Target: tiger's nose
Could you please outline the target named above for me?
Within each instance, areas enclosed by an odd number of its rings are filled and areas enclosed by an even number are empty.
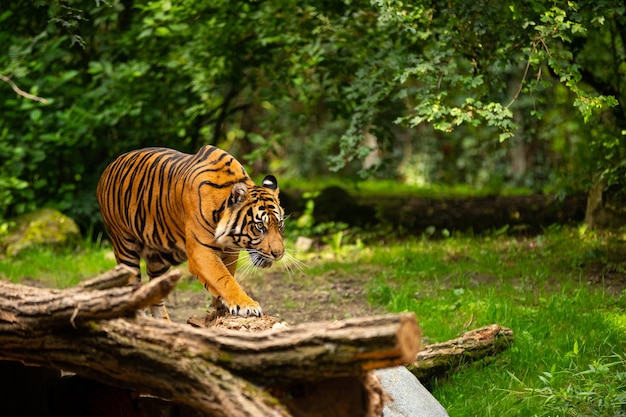
[[[271,249],[271,253],[275,259],[276,260],[280,260],[282,257],[284,253],[284,249],[282,247],[280,248],[275,248]]]

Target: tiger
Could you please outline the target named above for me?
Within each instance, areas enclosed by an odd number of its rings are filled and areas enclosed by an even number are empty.
[[[253,182],[240,162],[227,152],[214,146],[206,145],[195,154],[186,154],[170,148],[152,147],[131,151],[120,156],[106,167],[98,182],[96,195],[102,218],[110,239],[117,263],[126,265],[134,271],[133,281],[141,281],[140,260],[144,259],[149,280],[166,274],[170,267],[187,261],[189,270],[213,297],[213,305],[227,309],[232,315],[249,316],[261,316],[263,312],[260,304],[249,296],[234,278],[240,251],[247,251],[254,266],[266,269],[283,257],[284,211],[280,204],[278,181],[273,175],[266,175],[259,187]],[[171,320],[162,299],[149,308],[153,317]]]

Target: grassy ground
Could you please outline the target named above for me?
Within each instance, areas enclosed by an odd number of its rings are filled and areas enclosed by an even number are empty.
[[[366,288],[367,297],[372,306],[394,312],[413,311],[417,315],[427,343],[441,342],[457,337],[465,331],[493,323],[511,328],[515,334],[515,344],[506,352],[478,363],[468,364],[445,378],[428,382],[433,393],[452,416],[626,416],[626,265],[624,236],[617,234],[599,234],[572,227],[553,227],[534,237],[512,237],[496,233],[485,236],[456,235],[438,240],[415,238],[399,242],[379,239],[363,245],[338,244],[335,239],[328,239],[330,255],[309,261],[308,276],[324,276],[333,281],[350,279]]]
[[[375,277],[369,289],[369,300],[392,311],[415,311],[425,334],[432,341],[443,341],[456,337],[466,330],[495,322],[514,330],[515,345],[503,354],[479,364],[472,364],[445,379],[434,382],[433,393],[453,416],[515,416],[596,415],[609,416],[626,415],[626,309],[624,245],[619,238],[581,233],[574,229],[555,229],[533,238],[484,237],[480,238],[457,237],[436,242],[419,241],[387,246],[371,252],[369,263],[388,266]],[[601,365],[617,363],[608,368]]]
[[[532,194],[532,191],[526,188],[488,188],[478,189],[474,186],[460,185],[451,186],[445,185],[416,186],[407,184],[402,184],[395,180],[384,180],[378,179],[353,181],[334,178],[332,179],[308,179],[286,179],[280,183],[281,189],[299,190],[309,192],[317,192],[331,186],[338,186],[350,192],[365,197],[382,197],[386,196],[407,198],[408,197],[431,198],[454,198],[487,196],[496,194],[502,196],[519,196]],[[261,178],[256,182],[259,183]]]
[[[626,416],[626,272],[625,241],[621,235],[586,233],[580,229],[554,227],[537,236],[518,238],[495,234],[477,237],[463,235],[437,240],[417,238],[399,242],[377,238],[364,245],[349,239],[328,239],[329,245],[324,251],[298,256],[306,265],[304,272],[272,269],[248,278],[258,298],[267,310],[283,311],[285,316],[298,312],[305,318],[336,318],[375,311],[412,311],[416,313],[428,343],[450,340],[467,330],[494,323],[511,328],[515,334],[515,343],[508,351],[478,363],[468,364],[445,378],[430,382],[432,391],[451,416]],[[66,287],[109,268],[115,263],[109,251],[89,244],[82,248],[60,252],[47,250],[30,251],[16,259],[0,259],[0,278],[29,283],[36,277],[48,286]],[[201,291],[200,285],[186,284],[190,291]]]
[[[44,287],[67,288],[75,285],[84,279],[93,277],[113,267],[116,263],[112,252],[92,244],[85,244],[80,247],[69,249],[34,248],[23,251],[15,258],[0,258],[0,279],[11,281],[16,283],[29,284],[37,283]]]

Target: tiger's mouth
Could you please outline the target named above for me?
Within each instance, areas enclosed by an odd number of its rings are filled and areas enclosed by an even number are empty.
[[[249,251],[249,254],[253,265],[258,268],[268,268],[272,266],[274,262],[274,259],[266,256],[263,254],[257,251]]]

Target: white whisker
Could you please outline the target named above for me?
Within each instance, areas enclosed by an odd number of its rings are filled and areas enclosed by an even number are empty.
[[[290,276],[293,276],[297,270],[300,274],[306,275],[305,270],[306,264],[295,257],[289,252],[285,252],[283,258],[283,265],[287,271]]]
[[[252,261],[249,257],[247,257],[242,260],[241,265],[239,271],[240,278],[246,279],[247,278],[256,270],[256,268]]]
[[[238,278],[245,279],[254,274],[259,269],[271,265],[272,260],[265,255],[262,251],[254,248],[224,248],[223,253],[227,255],[237,255],[243,251],[247,251],[249,256],[238,256],[237,259],[225,264],[229,268],[234,262],[238,262],[237,272]],[[289,276],[293,278],[299,274],[305,275],[306,264],[293,254],[301,251],[296,249],[290,248],[285,250],[281,260],[277,262]]]
[[[237,263],[238,261],[238,259],[234,259],[233,261],[226,263],[223,264],[227,267],[228,267],[232,265]]]

